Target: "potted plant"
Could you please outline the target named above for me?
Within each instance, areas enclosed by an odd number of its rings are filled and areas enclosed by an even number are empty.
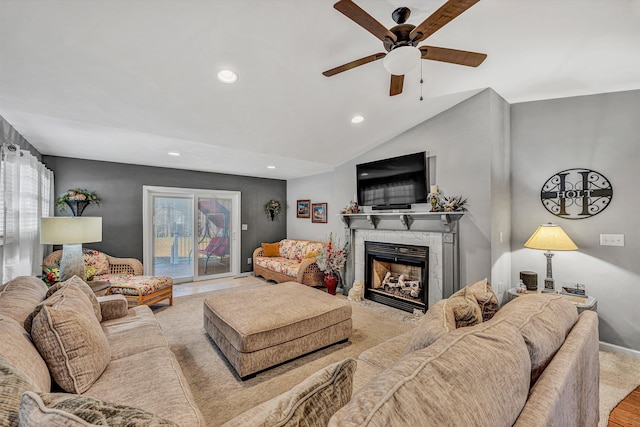
[[[267,216],[267,218],[273,221],[281,211],[281,203],[275,200],[270,200],[265,206],[265,213]]]
[[[324,247],[319,251],[316,257],[317,264],[320,270],[325,273],[324,279],[328,294],[335,295],[338,282],[338,276],[343,269],[346,262],[347,252],[347,244],[346,244],[340,248],[340,241],[338,240],[334,243],[331,232],[328,241]]]
[[[71,189],[58,197],[55,203],[59,211],[64,211],[67,205],[72,210],[73,216],[81,216],[84,210],[89,204],[94,203],[98,205],[100,201],[96,194],[85,189],[78,188],[74,189]]]

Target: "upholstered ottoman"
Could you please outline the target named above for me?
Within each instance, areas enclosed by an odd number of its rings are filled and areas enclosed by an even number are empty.
[[[129,306],[144,305],[151,305],[163,300],[169,299],[169,305],[172,305],[172,293],[173,281],[171,277],[165,276],[122,275],[112,275],[109,280],[111,285],[107,290],[107,295],[116,294],[123,294],[128,301]]]
[[[352,332],[351,307],[349,302],[326,293],[295,282],[287,282],[275,285],[267,285],[255,288],[238,288],[215,292],[204,299],[204,328],[242,379],[262,370],[313,351],[348,339]]]

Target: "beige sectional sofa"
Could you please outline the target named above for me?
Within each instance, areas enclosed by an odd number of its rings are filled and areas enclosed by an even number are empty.
[[[124,425],[124,420],[137,419],[136,425],[178,425],[187,427],[204,425],[202,416],[194,401],[186,380],[150,308],[144,305],[128,309],[125,297],[118,295],[96,298],[86,284],[76,277],[66,282],[45,300],[48,289],[39,278],[24,276],[15,279],[0,287],[0,425],[7,426],[27,425],[52,425],[73,426],[90,425],[107,420],[108,425]],[[81,407],[90,414],[93,424],[84,422],[73,412]]]
[[[351,358],[326,367],[285,393],[263,403],[227,422],[226,427],[269,425],[346,426],[529,426],[595,427],[598,422],[599,376],[597,313],[589,311],[578,314],[574,305],[559,295],[523,295],[497,310],[497,301],[486,280],[471,285],[432,306],[413,331],[400,335],[361,353],[356,361]],[[74,284],[56,292],[36,310],[48,291],[37,278],[19,278],[0,288],[0,425],[33,425],[90,425],[71,413],[78,405],[119,418],[109,425],[123,425],[135,416],[137,425],[204,425],[184,377],[151,311],[145,305],[128,310],[122,296],[113,296],[96,303],[82,297]],[[67,304],[82,300],[75,312],[88,322],[79,331],[81,344],[88,340],[96,325],[104,338],[95,343],[104,349],[96,357],[83,359],[79,369],[62,378],[53,360],[64,359],[66,366],[84,345],[50,359],[42,347],[44,323],[55,323]],[[78,392],[53,393],[49,373],[57,382]],[[61,337],[71,332],[61,328]],[[26,329],[31,320],[31,335]]]

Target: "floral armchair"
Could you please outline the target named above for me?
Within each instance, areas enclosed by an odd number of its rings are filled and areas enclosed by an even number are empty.
[[[143,265],[139,260],[132,258],[121,258],[113,257],[99,251],[91,249],[83,249],[83,256],[89,285],[93,281],[103,281],[109,284],[106,294],[124,294],[131,305],[142,304],[149,305],[163,299],[169,298],[172,305],[172,290],[173,280],[166,276],[143,276]],[[50,285],[55,283],[62,253],[60,249],[49,254],[43,261],[43,280]]]

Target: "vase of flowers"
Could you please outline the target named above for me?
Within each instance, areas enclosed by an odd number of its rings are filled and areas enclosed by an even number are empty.
[[[281,205],[279,201],[274,200],[270,200],[265,206],[265,214],[268,216],[266,217],[272,221],[273,221],[281,211]]]
[[[345,266],[347,254],[347,244],[341,246],[339,239],[334,242],[332,235],[331,233],[328,241],[318,253],[316,257],[316,261],[319,268],[325,274],[324,281],[328,292],[332,295],[336,295],[336,289],[339,279],[339,275]]]
[[[86,207],[92,203],[96,203],[98,206],[100,201],[96,194],[85,189],[77,188],[75,189],[71,189],[57,198],[55,204],[59,211],[64,211],[66,206],[70,208],[74,216],[81,216]]]

